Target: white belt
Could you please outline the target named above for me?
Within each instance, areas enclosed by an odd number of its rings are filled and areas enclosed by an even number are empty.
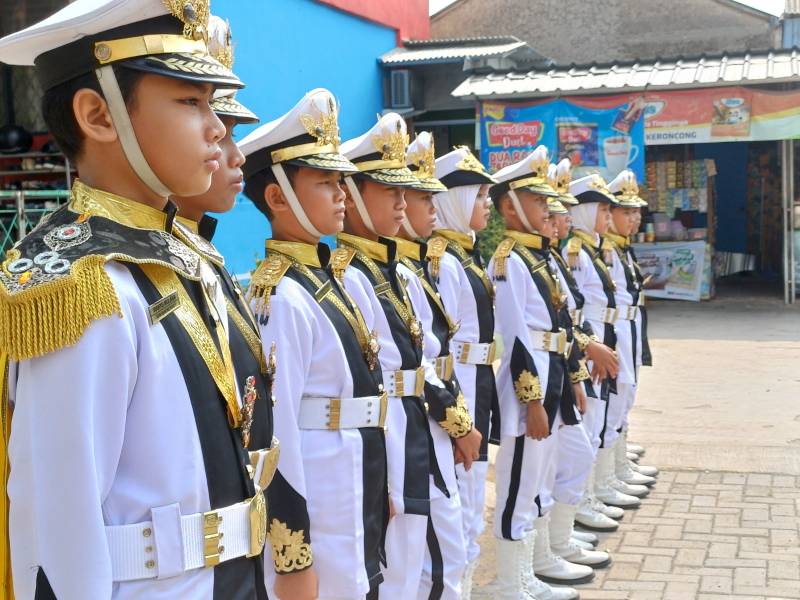
[[[561,329],[558,332],[529,330],[529,339],[534,349],[550,352],[555,352],[563,355],[567,349],[567,335],[565,330]]]
[[[455,358],[460,364],[485,365],[490,365],[494,362],[496,350],[496,346],[494,342],[488,343],[479,343],[452,341]]]
[[[213,566],[236,558],[257,556],[262,552],[266,536],[267,515],[264,495],[260,491],[252,499],[216,510],[188,515],[181,515],[178,503],[151,509],[151,521],[121,526],[109,526],[105,527],[112,569],[112,577],[115,582],[157,578],[164,579],[180,575],[187,571]]]
[[[616,308],[608,307],[602,307],[595,305],[584,306],[584,314],[588,319],[600,321],[604,323],[611,324],[623,320],[628,321],[635,320],[638,314],[638,306],[621,306]]]
[[[645,306],[645,297],[644,290],[640,290],[638,300],[637,306],[641,307]]]
[[[571,309],[569,312],[572,323],[576,326],[580,326],[583,321],[583,309]]]
[[[301,401],[298,423],[301,430],[331,430],[354,429],[369,427],[383,427],[385,421],[388,395],[385,393],[379,396],[374,396],[351,398],[303,397]]]
[[[390,371],[383,371],[384,388],[389,397],[395,397],[414,396],[421,397],[424,390],[424,367],[418,367],[418,369]]]
[[[453,354],[448,354],[448,355],[435,358],[434,365],[437,376],[443,381],[447,381],[451,379],[453,372]]]
[[[621,320],[630,321],[636,320],[639,312],[639,306],[624,305],[617,308],[617,321]]]
[[[280,454],[280,447],[279,440],[273,436],[271,446],[272,447],[248,452],[251,464],[248,467],[248,472],[253,480],[260,489],[266,489],[269,484],[272,480],[276,471]]]

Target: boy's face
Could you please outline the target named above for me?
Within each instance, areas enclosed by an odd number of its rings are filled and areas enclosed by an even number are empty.
[[[406,203],[404,199],[405,189],[381,184],[365,178],[361,184],[360,193],[373,224],[377,235],[387,237],[393,237],[397,235],[403,220],[406,207]],[[352,200],[348,200],[348,209],[356,213],[355,206],[349,204]]]
[[[324,235],[334,235],[342,231],[345,213],[345,193],[341,185],[342,173],[335,171],[329,171],[305,167],[300,167],[292,180],[292,186],[300,203],[314,227]],[[293,219],[294,213],[288,213]]]
[[[624,208],[618,207],[611,210],[611,215],[615,230],[619,235],[626,236],[630,235],[632,230],[634,214],[638,209],[632,208]]]
[[[432,233],[436,223],[436,210],[433,203],[433,193],[409,189],[405,191],[405,198],[406,206],[405,213],[414,231],[422,238],[428,238]]]
[[[555,214],[550,218],[552,218],[556,234],[558,239],[565,239],[569,234],[571,226],[571,216],[568,214]]]
[[[226,135],[219,143],[222,155],[219,161],[220,167],[212,176],[211,186],[206,193],[190,198],[176,197],[172,198],[178,206],[180,215],[195,220],[199,220],[205,212],[224,213],[231,209],[237,196],[243,189],[243,173],[241,168],[245,161],[244,156],[234,141],[232,133],[237,121],[232,117],[222,115],[220,118],[226,128]]]
[[[489,184],[480,185],[480,187],[473,209],[470,221],[470,229],[477,232],[484,230],[489,223],[491,202],[489,198],[488,193],[490,186]]]
[[[641,226],[642,218],[642,212],[641,207],[635,210],[632,218],[633,222],[631,231],[631,235],[632,235],[638,232]]]
[[[177,196],[191,197],[203,194],[209,190],[213,174],[219,169],[222,156],[219,143],[226,133],[225,127],[209,106],[214,87],[210,84],[199,84],[156,75],[146,74],[138,83],[133,104],[130,110],[130,117],[144,156],[159,179]]]
[[[532,228],[536,231],[543,234],[543,230],[548,227],[550,216],[546,197],[525,190],[519,191],[518,189],[517,193],[523,210]]]
[[[602,203],[598,203],[598,207],[596,215],[595,230],[597,234],[604,234],[608,231],[611,221],[611,210],[609,205],[601,202]]]

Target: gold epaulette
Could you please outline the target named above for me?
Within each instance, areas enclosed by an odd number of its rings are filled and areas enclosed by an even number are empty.
[[[445,238],[436,236],[430,239],[427,243],[426,259],[430,262],[430,267],[429,271],[431,276],[438,281],[439,278],[441,259],[447,250],[448,242]]]
[[[494,264],[493,269],[493,279],[503,281],[506,279],[506,262],[512,251],[516,242],[511,238],[506,238],[498,245],[492,259]]]
[[[262,316],[269,316],[271,293],[291,266],[291,261],[286,257],[277,253],[269,256],[262,261],[252,276],[248,289],[247,300],[255,299],[254,314]]]
[[[330,264],[334,276],[338,281],[343,282],[344,274],[345,271],[351,262],[356,253],[354,249],[347,247],[338,247],[331,253]]]
[[[459,393],[456,401],[456,405],[445,408],[445,420],[439,422],[439,424],[448,434],[451,438],[456,439],[463,437],[469,433],[473,427],[473,422],[468,410],[463,394]]]
[[[0,344],[10,360],[20,361],[50,353],[77,343],[86,329],[93,321],[116,314],[122,316],[119,300],[112,283],[104,268],[108,257],[100,255],[85,255],[68,264],[68,268],[59,273],[44,273],[39,269],[29,270],[17,276],[8,266],[20,259],[20,250],[11,250],[0,268]]]
[[[571,269],[577,269],[579,262],[579,256],[582,245],[581,239],[575,236],[573,236],[568,240],[566,245],[567,251],[567,260],[568,264]]]

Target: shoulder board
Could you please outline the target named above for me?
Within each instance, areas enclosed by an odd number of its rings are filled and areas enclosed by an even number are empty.
[[[285,256],[278,254],[272,254],[263,260],[252,275],[247,294],[248,300],[255,299],[254,313],[258,315],[269,316],[269,302],[274,289],[279,284],[291,265],[291,261]]]
[[[571,269],[574,269],[578,267],[578,258],[582,245],[582,240],[574,235],[567,241],[566,248],[567,248],[568,264]]]
[[[430,273],[432,277],[438,281],[439,277],[441,258],[446,252],[448,245],[448,241],[444,238],[436,236],[430,239],[427,243],[426,259],[430,261]]]
[[[492,259],[494,263],[493,272],[494,279],[497,280],[504,281],[506,277],[506,262],[514,247],[516,242],[512,238],[507,238],[502,241],[498,245],[493,255]]]
[[[331,254],[330,263],[333,273],[337,280],[343,281],[344,273],[347,268],[353,259],[356,253],[354,249],[347,247],[337,247]]]

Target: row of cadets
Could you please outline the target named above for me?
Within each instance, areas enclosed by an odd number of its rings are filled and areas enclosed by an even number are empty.
[[[652,485],[658,470],[654,467],[636,464],[629,459],[627,439],[628,427],[628,416],[635,400],[639,370],[642,364],[652,365],[652,357],[646,332],[647,324],[647,314],[644,305],[644,278],[637,262],[630,240],[632,235],[636,233],[641,222],[641,209],[648,204],[638,195],[638,185],[633,171],[625,169],[608,186],[609,191],[617,198],[619,206],[612,210],[612,219],[609,230],[604,237],[604,241],[613,248],[619,262],[615,261],[612,271],[617,287],[624,286],[633,300],[633,308],[629,309],[636,316],[631,325],[633,333],[631,359],[633,366],[635,384],[628,389],[625,405],[619,423],[620,442],[615,446],[615,472],[617,479],[630,485]],[[638,456],[643,450],[633,453]]]
[[[466,565],[466,547],[462,527],[462,509],[455,467],[455,458],[469,472],[478,457],[482,439],[472,420],[454,371],[450,340],[459,328],[448,313],[435,280],[431,276],[428,262],[432,245],[423,242],[430,237],[436,222],[436,211],[433,200],[434,193],[446,192],[447,188],[434,176],[435,154],[432,135],[422,131],[408,148],[407,159],[410,168],[420,182],[405,191],[405,217],[395,240],[399,259],[398,274],[407,279],[410,300],[420,318],[425,334],[424,353],[449,393],[442,393],[426,381],[425,392],[432,443],[430,492],[431,502],[423,580],[418,592],[418,598],[457,600],[463,596],[461,585]],[[441,474],[443,482],[437,482],[435,476]]]
[[[44,119],[64,152],[75,161],[81,177],[73,186],[71,200],[10,251],[0,270],[0,307],[3,399],[13,410],[8,458],[12,472],[8,483],[10,556],[16,598],[266,598],[262,554],[268,512],[260,488],[269,481],[275,454],[266,449],[272,439],[269,379],[265,363],[237,350],[233,331],[227,331],[226,274],[216,251],[176,221],[177,209],[170,197],[183,198],[182,207],[199,209],[221,156],[227,129],[209,106],[215,89],[243,86],[231,71],[209,54],[209,1],[165,2],[158,0],[78,0],[42,22],[0,40],[0,61],[17,65],[34,65],[42,87]]]
[[[576,395],[582,394],[582,384],[571,382],[573,373],[578,374],[577,362],[568,361],[571,335],[562,327],[567,306],[561,281],[549,261],[549,240],[539,233],[547,230],[549,219],[548,198],[557,198],[558,194],[547,182],[549,163],[546,147],[540,146],[530,156],[495,173],[498,182],[489,191],[506,224],[506,237],[499,245],[489,265],[489,273],[496,283],[496,328],[504,347],[497,379],[501,419],[501,441],[496,464],[497,501],[494,522],[494,532],[497,539],[497,564],[500,599],[518,600],[536,596],[559,598],[578,598],[573,588],[552,588],[539,578],[558,583],[590,581],[594,575],[591,567],[566,561],[551,550],[548,506],[541,506],[540,493],[548,491],[552,497],[556,476],[562,426],[576,425],[580,420],[576,407]]]
[[[268,492],[268,501],[285,508],[286,520],[274,519],[270,521],[273,566],[269,581],[279,599],[375,597],[382,579],[381,567],[388,511],[385,425],[388,417],[373,305],[356,302],[332,272],[329,249],[319,238],[342,231],[346,197],[340,185],[342,175],[359,171],[341,152],[336,101],[328,90],[314,89],[284,116],[256,129],[238,144],[246,156],[245,193],[271,223],[273,235],[266,243],[266,256],[253,275],[248,294],[258,319],[265,347],[277,343],[275,429],[283,444],[279,474]]]
[[[338,236],[339,245],[332,258],[333,267],[359,306],[374,313],[385,389],[389,397],[387,423],[387,448],[389,491],[392,514],[386,536],[386,570],[378,593],[380,598],[412,598],[418,595],[423,575],[431,510],[430,478],[443,494],[449,494],[433,446],[424,395],[430,400],[432,394],[446,396],[450,394],[423,353],[424,331],[408,291],[413,281],[398,276],[397,243],[390,238],[396,235],[404,219],[404,191],[421,183],[406,166],[407,133],[405,123],[397,113],[387,113],[365,134],[343,143],[342,152],[360,169],[357,174],[345,178],[347,195],[344,233]],[[451,405],[454,399],[440,400],[442,406]]]
[[[496,353],[494,338],[494,287],[486,273],[476,234],[487,226],[489,215],[488,189],[495,181],[466,147],[459,147],[436,159],[435,174],[447,187],[449,191],[437,193],[433,199],[436,210],[436,228],[428,243],[429,272],[437,284],[444,307],[457,327],[451,342],[455,372],[471,416],[482,437],[478,458],[468,470],[466,463],[456,465],[468,564],[462,582],[462,599],[470,599],[473,578],[480,552],[478,540],[484,529],[485,486],[488,467],[488,441],[499,441],[499,411],[493,363]]]

